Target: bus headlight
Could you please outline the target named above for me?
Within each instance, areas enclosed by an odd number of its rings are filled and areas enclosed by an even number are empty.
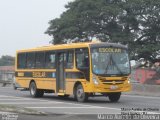
[[[129,76],[127,83],[128,81],[128,84],[130,84],[131,78]]]
[[[96,76],[93,75],[92,79],[95,85],[98,85],[99,83],[96,77]]]

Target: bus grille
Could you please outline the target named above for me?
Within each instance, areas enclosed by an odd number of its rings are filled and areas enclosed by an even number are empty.
[[[113,84],[123,84],[127,78],[125,76],[125,80],[123,77],[121,80],[108,80],[104,77],[98,77],[100,81],[104,84],[110,84],[108,85]]]

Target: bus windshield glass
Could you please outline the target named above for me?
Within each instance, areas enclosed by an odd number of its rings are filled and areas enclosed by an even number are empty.
[[[103,75],[126,75],[130,74],[130,66],[127,50],[122,48],[106,47],[97,47],[99,48],[95,47],[97,48],[91,48],[92,60],[92,66],[93,72],[94,74]]]

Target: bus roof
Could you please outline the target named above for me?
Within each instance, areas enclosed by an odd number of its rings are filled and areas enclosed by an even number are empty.
[[[19,50],[16,52],[27,52],[36,51],[40,51],[44,50],[42,51],[55,50],[61,50],[66,49],[79,48],[90,47],[88,46],[94,47],[103,46],[107,46],[118,47],[127,49],[128,48],[124,45],[117,43],[100,42],[80,42],[78,43],[73,43],[65,44],[51,45],[38,47],[34,48],[26,49]]]

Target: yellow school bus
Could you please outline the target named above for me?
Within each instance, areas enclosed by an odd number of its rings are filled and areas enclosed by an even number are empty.
[[[42,97],[46,93],[53,93],[59,96],[63,97],[67,97],[73,94],[77,101],[82,102],[87,101],[89,96],[102,95],[108,97],[111,102],[117,102],[120,98],[122,92],[131,91],[131,85],[129,80],[130,70],[130,64],[128,56],[128,51],[126,46],[119,44],[114,43],[98,42],[91,42],[89,43],[73,43],[69,44],[53,45],[17,51],[16,56],[16,64],[15,73],[16,83],[20,86],[18,87],[29,89],[31,97]]]

